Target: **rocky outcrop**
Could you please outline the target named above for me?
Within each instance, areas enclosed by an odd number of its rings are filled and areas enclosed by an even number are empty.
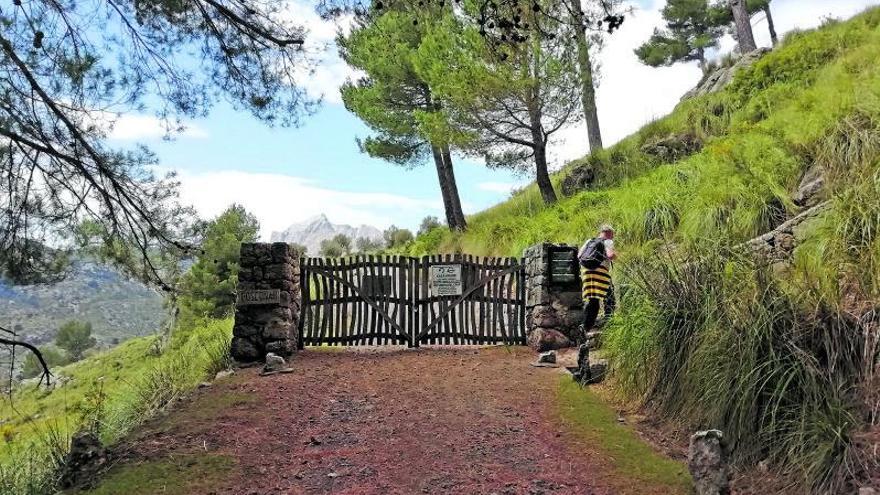
[[[703,143],[697,136],[690,134],[671,134],[664,137],[649,138],[641,148],[642,152],[667,163],[675,162],[700,151],[703,147]]]
[[[76,489],[91,488],[98,476],[108,465],[110,459],[107,451],[101,443],[96,434],[89,432],[79,432],[72,437],[70,450],[64,460],[59,483],[62,489]]]
[[[589,163],[585,163],[573,167],[564,178],[561,185],[561,192],[566,197],[571,196],[581,191],[589,189],[596,179],[596,175],[594,167]]]
[[[831,205],[828,201],[818,204],[804,211],[791,219],[786,221],[773,230],[740,245],[749,249],[755,254],[772,263],[780,262],[788,260],[799,243],[806,239],[807,231],[803,227],[804,223],[822,213]]]
[[[768,48],[760,48],[741,56],[731,67],[722,67],[717,69],[702,80],[695,88],[688,92],[682,97],[682,101],[719,91],[728,85],[733,79],[737,71],[744,68],[752,65],[770,51]]]
[[[803,207],[811,207],[820,203],[823,199],[822,194],[825,184],[825,173],[824,169],[820,164],[816,163],[806,171],[800,182],[797,190],[792,196],[794,203]]]
[[[297,243],[305,246],[308,254],[317,255],[320,249],[321,241],[330,239],[339,234],[343,234],[352,240],[353,245],[358,238],[366,239],[380,243],[383,239],[382,232],[375,227],[364,225],[356,227],[331,223],[325,215],[322,214],[300,223],[293,224],[283,231],[271,233],[270,240],[274,242]]]

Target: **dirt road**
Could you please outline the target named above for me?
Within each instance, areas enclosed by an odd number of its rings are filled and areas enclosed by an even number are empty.
[[[246,369],[199,391],[170,414],[147,424],[130,444],[131,450],[118,470],[154,459],[194,456],[209,453],[233,460],[211,483],[189,483],[186,493],[241,494],[473,494],[536,494],[676,493],[676,488],[633,484],[612,467],[614,462],[560,420],[558,398],[561,376],[558,369],[530,367],[534,354],[526,348],[469,348],[386,351],[304,351],[292,360],[293,373],[260,377],[256,368]]]

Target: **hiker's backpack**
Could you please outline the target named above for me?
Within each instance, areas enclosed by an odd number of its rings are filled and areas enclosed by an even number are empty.
[[[584,268],[591,269],[597,269],[607,258],[605,247],[604,240],[600,238],[595,238],[588,241],[586,245],[579,256],[579,262]]]

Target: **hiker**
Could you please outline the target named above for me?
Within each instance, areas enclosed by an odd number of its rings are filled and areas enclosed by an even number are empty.
[[[588,332],[596,322],[601,302],[605,300],[605,317],[610,317],[615,304],[611,277],[610,272],[612,262],[616,257],[613,240],[614,236],[614,230],[610,225],[604,224],[600,228],[598,237],[587,240],[578,253],[578,258],[581,265],[582,293],[585,306],[584,311],[583,332]]]

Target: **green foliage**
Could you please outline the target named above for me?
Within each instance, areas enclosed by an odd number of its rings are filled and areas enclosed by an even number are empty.
[[[416,116],[417,111],[437,111],[429,85],[417,75],[413,66],[413,59],[423,36],[431,24],[427,22],[414,23],[410,13],[398,11],[387,11],[372,18],[358,18],[355,26],[347,36],[340,36],[337,40],[341,56],[349,65],[365,72],[367,77],[355,82],[346,83],[341,89],[342,98],[347,109],[355,114],[378,134],[360,142],[361,149],[372,156],[410,167],[422,164],[430,153],[430,147],[427,136],[420,132]]]
[[[442,227],[442,224],[436,216],[426,216],[421,222],[418,230],[417,235],[421,235],[425,234],[434,229]]]
[[[382,233],[387,248],[392,249],[399,248],[412,241],[414,237],[411,231],[407,229],[402,229],[392,225]]]
[[[358,253],[374,253],[380,251],[384,247],[382,242],[376,241],[372,239],[366,238],[359,238],[355,240],[355,245]]]
[[[674,461],[658,454],[629,427],[617,421],[618,414],[590,389],[585,390],[567,376],[560,380],[558,392],[560,417],[575,437],[587,441],[590,446],[599,450],[611,462],[613,470],[619,479],[628,485],[619,488],[630,488],[632,483],[637,483],[645,492],[684,493],[690,489],[692,482],[685,465],[678,461]]]
[[[25,387],[15,391],[12,400],[0,403],[0,420],[13,431],[13,440],[0,446],[0,492],[40,495],[44,493],[54,493],[55,471],[69,447],[69,437],[83,426],[95,427],[105,443],[113,444],[139,424],[228,365],[228,345],[231,338],[232,320],[222,320],[194,328],[185,339],[159,353],[154,352],[155,337],[134,338],[110,350],[53,371],[70,379],[65,385],[48,391],[32,387]]]
[[[62,366],[70,362],[68,357],[57,349],[53,347],[42,347],[40,350],[43,357],[46,362],[47,366],[51,369],[58,366]],[[21,373],[21,377],[25,379],[36,377],[42,373],[43,369],[36,355],[32,353],[28,353],[23,363]]]
[[[200,253],[189,271],[181,278],[179,302],[181,328],[189,329],[211,318],[223,318],[231,315],[234,305],[234,293],[238,281],[240,244],[244,242],[255,242],[258,236],[259,224],[256,217],[246,211],[242,206],[233,204],[216,218],[206,223],[203,228],[203,239]]]
[[[58,331],[55,338],[55,343],[58,347],[67,351],[68,356],[71,361],[79,361],[86,350],[95,346],[97,342],[95,338],[91,336],[92,330],[92,326],[90,322],[69,321],[62,325]]]
[[[656,29],[648,41],[635,50],[635,54],[643,63],[654,67],[667,66],[684,61],[699,61],[702,69],[706,70],[706,51],[716,47],[719,39],[724,33],[724,26],[730,23],[723,15],[724,8],[713,8],[707,0],[671,0],[663,7],[662,16],[667,25],[665,30]]]
[[[136,493],[146,495],[181,495],[210,490],[227,473],[233,469],[235,464],[232,458],[222,455],[211,455],[203,453],[171,457],[131,464],[125,464],[111,469],[95,488],[83,493],[95,495],[111,495],[123,493]]]
[[[319,253],[321,256],[335,258],[342,257],[350,254],[352,250],[351,239],[343,234],[337,234],[332,238],[321,241]]]

